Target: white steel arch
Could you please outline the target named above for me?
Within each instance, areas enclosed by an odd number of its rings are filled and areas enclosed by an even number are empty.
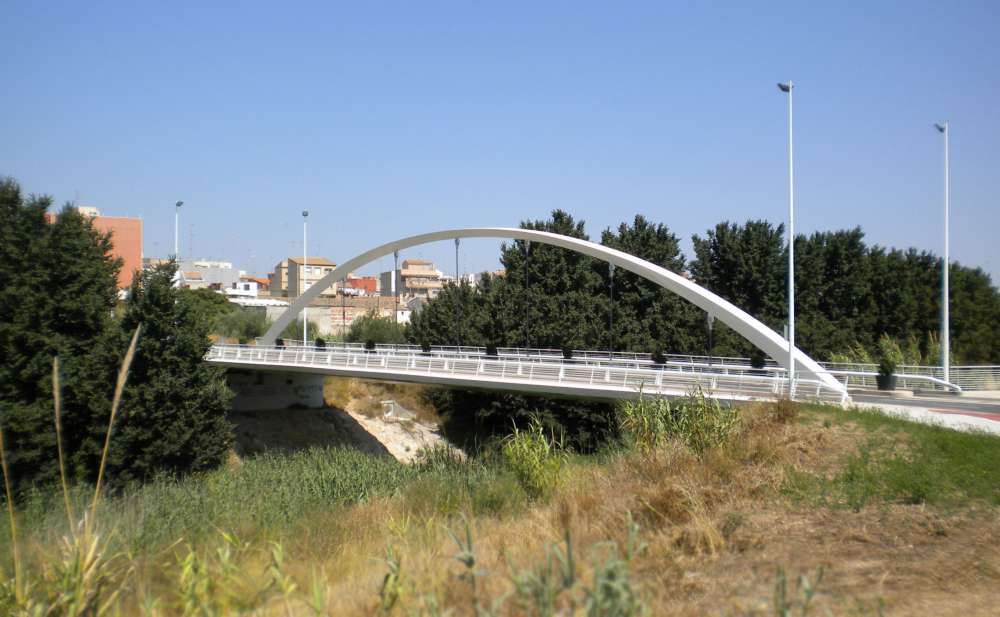
[[[557,246],[608,262],[634,273],[663,287],[715,316],[777,362],[787,368],[789,355],[789,343],[769,327],[723,298],[683,277],[662,267],[627,253],[592,242],[549,232],[517,228],[466,228],[440,231],[416,235],[381,245],[339,265],[295,300],[260,339],[262,345],[273,345],[277,337],[289,323],[295,320],[305,307],[323,291],[357,268],[396,251],[427,243],[458,238],[497,238],[521,240]],[[795,360],[795,371],[807,379],[816,379],[834,390],[846,391],[845,387],[814,360],[797,348],[793,350]]]

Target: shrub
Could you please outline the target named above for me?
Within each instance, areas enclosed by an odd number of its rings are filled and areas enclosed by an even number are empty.
[[[286,326],[281,333],[281,338],[294,341],[296,340],[300,340],[302,336],[302,324],[301,320],[296,320]],[[315,337],[320,331],[318,323],[310,320],[308,323],[308,331],[309,335]]]
[[[878,382],[879,389],[894,389],[894,375],[897,368],[902,359],[902,353],[898,343],[887,335],[883,335],[879,341],[879,355]]]
[[[345,337],[346,342],[362,342],[373,341],[378,344],[401,344],[406,342],[405,331],[405,326],[396,322],[392,317],[383,317],[373,310],[353,322]]]
[[[548,430],[555,432],[566,447],[581,452],[592,452],[598,450],[617,437],[617,425],[615,407],[612,403],[498,392],[442,389],[427,392],[432,404],[443,421],[443,431],[447,438],[467,451],[474,451],[494,438],[501,438],[509,433],[511,424],[515,423],[524,428],[535,418]]]
[[[215,318],[215,330],[224,337],[234,337],[243,342],[255,339],[263,335],[267,330],[269,323],[264,313],[259,311],[243,309],[237,309],[223,313]]]
[[[540,422],[534,419],[524,431],[514,425],[513,433],[504,439],[501,450],[505,461],[512,470],[526,492],[533,498],[544,498],[550,496],[562,480],[564,467],[566,463],[566,455],[562,445],[551,436],[547,436]]]

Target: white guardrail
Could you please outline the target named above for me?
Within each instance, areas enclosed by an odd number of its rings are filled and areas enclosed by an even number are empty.
[[[410,346],[379,346],[374,350],[365,350],[361,345],[337,344],[322,347],[293,345],[271,347],[248,345],[214,345],[205,357],[207,361],[225,366],[251,368],[286,368],[303,371],[461,386],[569,394],[586,394],[610,398],[633,397],[639,392],[672,396],[687,394],[699,388],[709,396],[733,400],[772,399],[787,396],[787,378],[771,370],[747,370],[734,366],[695,366],[699,363],[673,361],[657,366],[647,359],[630,358],[612,359],[563,359],[561,354],[518,355],[507,350],[498,350],[497,356],[488,356],[479,348],[433,348],[429,353]],[[844,403],[847,394],[816,381],[796,379],[794,399]]]
[[[954,366],[950,368],[950,382],[944,381],[941,367],[899,365],[897,373],[897,387],[901,389],[914,389],[961,392],[965,390],[1000,390],[1000,366]],[[683,371],[731,374],[758,374],[762,371],[776,376],[785,374],[785,369],[769,358],[762,369],[753,369],[748,358],[720,356],[707,356],[670,354],[664,356],[664,366]],[[849,389],[877,389],[876,378],[879,369],[877,364],[819,362],[820,364]],[[573,350],[571,363],[594,363],[638,368],[655,366],[651,354],[646,353]],[[512,357],[555,361],[564,359],[561,350],[538,348],[497,348],[497,356],[503,358]],[[430,353],[478,357],[486,354],[486,348],[473,346],[433,346]],[[416,353],[421,351],[421,346],[398,344],[381,344],[374,347],[377,352],[390,351]],[[359,343],[327,343],[328,348],[363,350],[365,345]],[[285,340],[288,347],[301,346],[301,341]]]

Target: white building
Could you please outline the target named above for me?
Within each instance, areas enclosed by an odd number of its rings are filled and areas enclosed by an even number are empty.
[[[257,298],[259,293],[259,285],[257,281],[242,275],[238,281],[231,283],[230,287],[225,288],[221,291],[229,298]]]

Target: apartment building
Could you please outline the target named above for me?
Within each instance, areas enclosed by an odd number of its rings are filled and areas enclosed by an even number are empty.
[[[269,283],[270,292],[272,297],[288,297],[288,260],[283,260],[275,265],[274,269],[269,275]]]
[[[118,289],[126,289],[130,287],[135,273],[143,268],[143,228],[141,219],[132,217],[108,216],[101,215],[99,210],[92,206],[76,206],[77,211],[81,214],[90,218],[95,229],[103,233],[110,233],[112,245],[111,256],[115,258],[120,258],[123,263],[118,275]],[[50,223],[54,222],[56,215],[52,213],[46,213],[46,220]]]
[[[381,273],[381,296],[393,296],[398,292],[400,296],[405,298],[418,297],[434,298],[439,294],[443,286],[442,274],[431,261],[422,259],[404,259],[399,270]]]
[[[334,269],[337,265],[324,257],[290,257],[286,260],[288,265],[287,274],[287,297],[298,297]],[[321,292],[320,296],[336,296],[338,285],[335,283]]]

